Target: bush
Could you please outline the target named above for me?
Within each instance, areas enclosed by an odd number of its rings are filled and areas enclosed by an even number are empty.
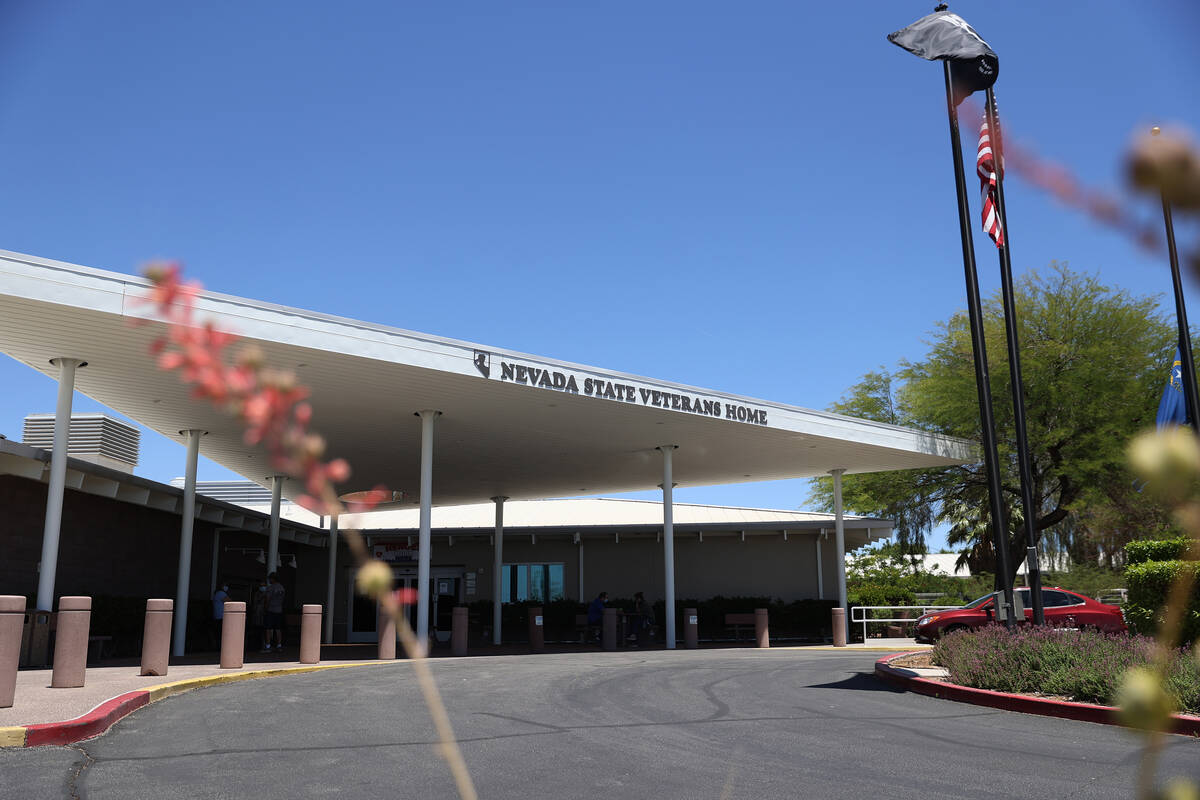
[[[1138,540],[1129,542],[1125,546],[1126,562],[1128,566],[1157,561],[1172,561],[1181,559],[1186,553],[1189,545],[1188,538],[1177,538],[1166,540]]]
[[[1011,634],[1001,626],[988,626],[979,630],[952,633],[941,638],[932,651],[933,662],[948,669],[952,682],[969,687],[1016,693],[1064,696],[1076,701],[1112,705],[1124,674],[1130,667],[1151,665],[1154,657],[1154,641],[1148,637],[1101,633],[1097,631],[1056,631],[1042,627],[1020,628]],[[1164,686],[1175,701],[1177,708],[1187,713],[1200,713],[1200,664],[1186,648],[1174,653]]]
[[[1193,584],[1181,631],[1181,641],[1188,642],[1200,639],[1200,562],[1173,561],[1147,561],[1128,567],[1125,573],[1127,586],[1129,590],[1129,600],[1126,610],[1127,620],[1137,633],[1151,635],[1155,633],[1162,621],[1164,608],[1171,585],[1181,575],[1188,571],[1193,573]]]

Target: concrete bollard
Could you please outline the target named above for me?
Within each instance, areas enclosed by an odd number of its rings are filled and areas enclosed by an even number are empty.
[[[529,640],[531,652],[537,653],[544,652],[545,648],[544,639],[544,626],[543,607],[530,607],[528,611],[529,629]]]
[[[467,607],[454,607],[452,614],[452,630],[451,634],[452,656],[466,656],[468,649],[468,628],[469,624]]]
[[[617,609],[609,608],[603,609],[602,626],[602,646],[604,650],[615,650],[617,646]]]
[[[696,608],[684,608],[684,641],[686,649],[696,649],[698,646],[698,613]]]
[[[844,608],[837,607],[832,609],[832,620],[833,642],[835,647],[843,647],[847,646],[846,612]]]
[[[240,669],[244,666],[246,603],[239,601],[225,601],[223,605],[224,610],[222,626],[220,660],[220,669]]]
[[[756,646],[760,648],[769,648],[769,610],[765,608],[757,608],[755,611],[755,630]]]
[[[299,662],[305,664],[314,664],[320,662],[320,641],[322,625],[322,606],[318,604],[306,604],[302,606],[300,640],[300,651]]]
[[[90,625],[91,598],[84,596],[64,596],[59,599],[51,688],[79,688],[85,685],[87,651]]]
[[[19,666],[25,615],[25,596],[0,595],[0,708],[8,708],[14,705],[16,681]]]
[[[377,626],[378,638],[377,659],[382,660],[394,660],[396,656],[396,650],[397,636],[395,620],[387,613],[381,604],[378,610],[378,621]]]
[[[173,614],[173,599],[148,599],[146,603],[140,675],[145,676],[166,676],[168,672]]]

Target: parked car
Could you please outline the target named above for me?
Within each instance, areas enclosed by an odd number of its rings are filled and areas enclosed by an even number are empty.
[[[1108,632],[1123,632],[1127,630],[1122,610],[1119,606],[1106,604],[1071,591],[1055,587],[1042,589],[1043,606],[1047,625],[1056,628],[1091,628]],[[917,643],[931,643],[946,633],[959,630],[976,629],[995,622],[994,599],[991,594],[987,594],[960,608],[930,612],[923,615],[916,621],[915,636]],[[1032,622],[1031,596],[1029,588],[1018,588],[1025,611],[1026,624]]]

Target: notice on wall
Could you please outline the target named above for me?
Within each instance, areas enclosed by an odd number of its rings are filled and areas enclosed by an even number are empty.
[[[373,545],[373,552],[374,558],[388,563],[405,562],[416,562],[418,558],[418,546],[400,542],[378,542]]]
[[[476,575],[472,572],[468,572],[465,576],[464,584],[465,594],[469,596],[474,596],[476,593]]]

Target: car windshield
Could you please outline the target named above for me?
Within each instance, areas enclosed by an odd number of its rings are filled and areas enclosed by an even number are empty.
[[[988,593],[966,604],[963,608],[976,608],[980,607],[992,599],[992,594]]]

